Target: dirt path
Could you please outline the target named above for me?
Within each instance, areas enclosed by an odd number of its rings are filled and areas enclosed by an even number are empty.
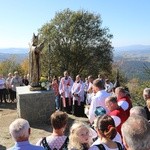
[[[16,103],[8,103],[6,104],[0,104],[0,150],[5,150],[10,147],[14,145],[14,142],[9,134],[9,126],[11,122],[18,118],[17,116]],[[47,124],[39,124],[41,125],[36,124],[31,126],[31,132],[30,141],[33,145],[34,144],[42,137],[47,136],[52,132],[52,128]],[[66,134],[68,134],[69,130],[69,128],[74,120],[78,120],[87,121],[87,118],[81,118],[75,117],[71,115],[69,115],[69,120],[68,127],[66,131]]]

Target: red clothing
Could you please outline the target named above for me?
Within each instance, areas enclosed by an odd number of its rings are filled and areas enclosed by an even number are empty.
[[[114,119],[117,130],[120,134],[121,136],[121,128],[122,124],[126,121],[128,117],[125,111],[120,107],[119,108],[119,109],[114,110],[109,113],[110,117],[111,115],[113,119]]]
[[[59,87],[58,83],[52,83],[52,87],[54,91],[55,95],[55,96],[59,95]]]
[[[123,107],[122,108],[126,113],[129,118],[130,114],[130,110],[132,107],[132,103],[129,97],[130,96],[127,96],[123,97],[117,100],[118,101],[118,105],[121,107]],[[127,102],[128,103],[128,107],[124,109],[123,105],[120,103],[123,102]],[[120,106],[120,104],[121,104],[121,105]]]

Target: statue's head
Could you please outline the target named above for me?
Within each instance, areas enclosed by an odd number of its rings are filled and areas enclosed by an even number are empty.
[[[38,44],[38,35],[36,36],[33,32],[32,44],[33,46],[37,46]]]

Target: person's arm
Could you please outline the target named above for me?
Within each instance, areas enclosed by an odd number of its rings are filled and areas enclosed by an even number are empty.
[[[63,80],[62,78],[59,84],[59,90],[60,96],[63,92]]]
[[[96,99],[97,98],[93,97],[91,102],[89,110],[89,114],[88,118],[91,124],[93,123],[96,117],[95,118],[95,113],[94,113],[96,109]]]
[[[73,86],[71,88],[71,93],[73,96],[74,92],[74,83]]]

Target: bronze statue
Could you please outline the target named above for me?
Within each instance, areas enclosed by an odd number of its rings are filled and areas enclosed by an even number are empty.
[[[29,60],[29,70],[30,82],[30,86],[34,88],[35,87],[39,87],[40,85],[39,86],[40,75],[41,77],[40,70],[40,54],[42,50],[44,47],[44,42],[43,42],[39,44],[38,34],[37,37],[33,32],[33,37],[30,45]]]

